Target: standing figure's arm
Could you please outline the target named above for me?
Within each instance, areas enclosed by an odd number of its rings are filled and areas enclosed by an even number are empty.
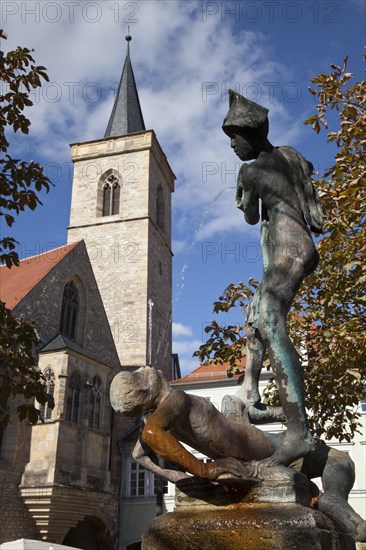
[[[243,164],[240,168],[237,181],[236,204],[239,209],[243,210],[245,219],[249,224],[254,225],[258,223],[260,219],[259,204],[259,196],[252,179],[250,175],[251,170],[249,165]]]

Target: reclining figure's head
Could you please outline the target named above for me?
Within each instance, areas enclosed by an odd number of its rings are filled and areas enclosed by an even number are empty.
[[[142,415],[145,411],[150,410],[157,406],[159,394],[162,386],[163,378],[162,372],[147,366],[131,372],[124,371],[117,374],[112,381],[110,389],[110,398],[111,404],[114,410],[126,416],[135,417]]]

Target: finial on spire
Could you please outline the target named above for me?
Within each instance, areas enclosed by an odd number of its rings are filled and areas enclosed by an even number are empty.
[[[130,34],[130,26],[128,26],[128,33],[125,37],[125,39],[128,43],[129,42],[133,39],[132,38]]]
[[[125,39],[127,42],[127,51],[126,53],[128,57],[130,53],[129,45],[129,43],[132,39],[132,38],[130,34],[130,26],[128,26],[128,33],[125,37]]]

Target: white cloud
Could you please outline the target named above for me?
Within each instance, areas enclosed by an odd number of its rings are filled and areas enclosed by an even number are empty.
[[[290,74],[288,67],[274,61],[270,46],[261,32],[247,30],[232,34],[230,25],[223,25],[220,18],[209,18],[203,23],[201,2],[148,2],[131,3],[136,12],[129,17],[139,22],[131,24],[131,55],[147,128],[154,128],[177,178],[174,206],[176,253],[183,252],[185,244],[242,228],[242,218],[234,206],[232,189],[236,184],[236,173],[240,164],[230,148],[228,139],[220,129],[227,109],[227,90],[231,87],[246,91],[260,90],[262,103],[271,108],[271,132],[274,137],[280,134],[283,143],[289,135],[293,143],[300,125],[294,125],[283,103],[270,104],[264,83]],[[51,161],[65,162],[69,160],[68,142],[100,138],[104,134],[113,102],[113,92],[120,77],[126,45],[123,38],[125,30],[121,24],[129,18],[121,3],[109,1],[94,3],[99,6],[100,18],[93,23],[98,14],[96,9],[84,10],[82,2],[75,6],[73,15],[68,3],[59,3],[62,17],[55,23],[48,22],[58,14],[50,8],[42,14],[36,24],[34,16],[21,13],[25,3],[21,3],[18,14],[8,18],[6,27],[9,33],[8,47],[13,47],[22,35],[22,42],[35,48],[36,61],[48,68],[51,84],[46,85],[32,112],[32,139],[36,142],[39,152]],[[99,101],[94,102],[95,94],[100,95]],[[58,102],[51,99],[59,94]]]
[[[173,322],[172,327],[173,336],[175,337],[186,336],[192,336],[192,328],[189,326],[184,325],[180,323]]]
[[[183,340],[177,341],[175,339],[173,342],[173,353],[178,353],[182,376],[187,374],[200,365],[198,358],[192,357],[193,353],[199,348],[202,343],[202,341],[195,339],[187,339]]]
[[[173,345],[173,349],[174,353],[183,354],[190,354],[192,355],[194,351],[198,350],[198,349],[202,343],[203,342],[197,339],[193,339],[191,340],[182,340],[178,342],[174,341]]]
[[[187,245],[185,241],[183,240],[174,240],[173,238],[172,245],[172,249],[174,254],[177,254],[185,250]]]

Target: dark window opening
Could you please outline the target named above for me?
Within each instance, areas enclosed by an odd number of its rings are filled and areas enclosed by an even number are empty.
[[[90,397],[89,425],[92,428],[98,430],[100,426],[101,403],[102,389],[101,379],[96,375],[93,380]]]
[[[115,215],[119,213],[120,192],[120,187],[118,183],[118,179],[113,185],[112,192],[112,215]]]
[[[147,472],[143,467],[136,462],[130,462],[130,471],[129,496],[146,496],[146,481],[145,477]]]
[[[160,476],[158,475],[154,475],[154,494],[157,495],[159,491],[163,494],[168,494],[168,481]]]
[[[62,302],[60,325],[60,333],[72,340],[74,340],[76,335],[76,329],[79,305],[79,301],[78,294],[76,287],[73,282],[70,282],[65,285]]]
[[[47,369],[45,373],[46,383],[46,392],[49,396],[53,398],[54,397],[55,383],[55,377],[53,372],[51,369]],[[40,411],[41,417],[45,420],[50,420],[52,417],[52,410],[47,402],[46,404],[42,405],[41,404]]]
[[[103,216],[106,216],[110,215],[110,208],[111,192],[111,188],[109,184],[105,183],[103,187]]]
[[[80,376],[78,371],[74,371],[71,375],[69,379],[67,384],[66,401],[66,420],[74,423],[78,423],[79,417],[80,393],[81,384],[80,380]]]
[[[118,178],[115,174],[111,174],[105,181],[103,188],[103,209],[102,207],[103,216],[115,215],[119,213],[120,195],[120,187]]]

